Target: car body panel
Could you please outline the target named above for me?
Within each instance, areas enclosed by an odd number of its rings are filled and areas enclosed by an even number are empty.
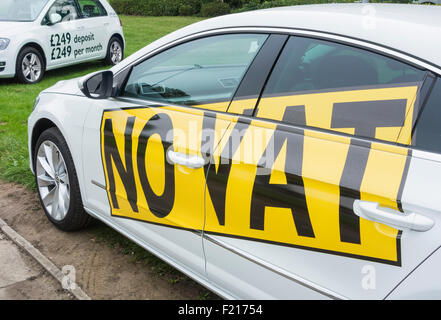
[[[32,151],[34,151],[32,145],[33,130],[40,120],[47,120],[53,123],[60,130],[64,137],[71,153],[76,169],[79,181],[79,184],[82,197],[85,197],[85,181],[83,180],[82,151],[82,142],[83,130],[86,117],[93,105],[89,103],[78,103],[78,98],[85,101],[86,98],[72,95],[42,94],[38,106],[38,114],[34,111],[28,119],[28,129],[29,145],[28,143],[31,170],[34,170],[33,165],[34,164]],[[60,105],[60,99],[64,102]]]

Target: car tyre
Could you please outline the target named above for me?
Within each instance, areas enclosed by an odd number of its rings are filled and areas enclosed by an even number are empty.
[[[64,231],[74,231],[82,229],[88,226],[94,219],[84,211],[77,175],[71,154],[64,138],[61,133],[57,128],[53,127],[43,132],[38,139],[34,153],[34,164],[35,180],[40,201],[47,218],[58,228]]]
[[[40,82],[44,75],[45,71],[45,63],[42,55],[38,49],[31,47],[24,47],[18,55],[16,65],[16,79],[20,82],[26,84],[34,84]]]
[[[106,57],[103,61],[108,65],[115,65],[122,61],[124,57],[124,47],[122,42],[120,38],[113,36],[110,40],[108,45]]]

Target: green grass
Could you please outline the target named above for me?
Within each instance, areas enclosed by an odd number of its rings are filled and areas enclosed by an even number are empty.
[[[19,183],[31,188],[35,188],[34,179],[29,167],[27,144],[27,119],[32,110],[33,102],[40,92],[60,81],[82,76],[94,71],[107,68],[100,62],[91,62],[47,72],[43,80],[35,85],[22,85],[10,80],[0,79],[0,178],[4,180]],[[190,17],[143,17],[121,16],[126,40],[126,57],[159,38],[173,31],[200,20],[202,18]]]

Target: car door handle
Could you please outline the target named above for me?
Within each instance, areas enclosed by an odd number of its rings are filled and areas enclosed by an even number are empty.
[[[182,153],[175,152],[172,150],[167,151],[167,156],[170,162],[174,164],[182,165],[192,169],[197,169],[203,167],[206,163],[206,161],[201,157],[194,155],[190,155]]]
[[[426,216],[414,212],[408,213],[403,213],[393,209],[380,207],[379,203],[366,201],[356,200],[353,205],[354,212],[359,216],[366,219],[378,222],[395,227],[408,229],[421,232],[430,230],[434,225],[434,221]]]
[[[85,28],[85,26],[79,26],[75,29],[80,30],[84,30]]]

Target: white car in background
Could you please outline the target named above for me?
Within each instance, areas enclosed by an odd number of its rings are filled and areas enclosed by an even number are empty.
[[[111,65],[115,65],[123,59],[125,42],[121,22],[116,13],[106,0],[0,0],[0,78],[15,78],[20,82],[30,84],[39,82],[43,77],[45,71],[93,60],[102,60]]]
[[[332,4],[281,8],[229,15],[202,21],[174,32],[150,44],[111,69],[57,84],[41,93],[28,120],[29,156],[42,206],[49,220],[60,229],[70,231],[85,227],[92,217],[99,219],[225,298],[258,299],[368,299],[441,298],[441,107],[441,51],[436,44],[441,28],[441,7],[413,5],[369,5],[375,13],[374,23],[367,24],[364,4]]]

